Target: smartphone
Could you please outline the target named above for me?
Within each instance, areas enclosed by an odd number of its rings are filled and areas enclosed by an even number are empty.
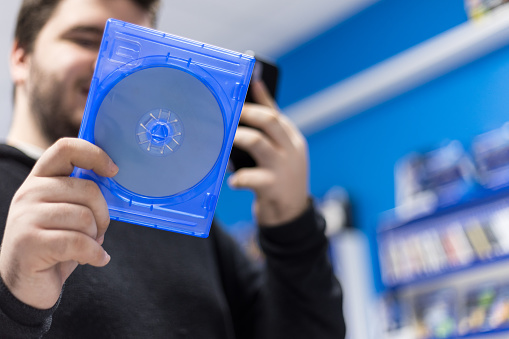
[[[274,98],[276,94],[278,75],[278,67],[274,64],[270,62],[266,61],[255,56],[256,61],[255,64],[251,80],[251,82],[258,80],[262,80],[265,84],[269,92],[272,96]],[[256,103],[252,95],[251,89],[249,88],[247,93],[245,102]]]
[[[255,56],[256,61],[255,64],[251,81],[258,80],[262,80],[265,84],[270,94],[275,97],[276,93],[278,76],[278,69],[276,65],[265,60],[259,58]],[[255,161],[248,153],[233,146],[230,156],[228,167],[229,171],[233,172],[241,168],[249,167],[253,167],[257,166]],[[249,88],[247,93],[245,102],[256,103],[252,95],[251,89]],[[247,126],[244,124],[240,123],[239,126]]]

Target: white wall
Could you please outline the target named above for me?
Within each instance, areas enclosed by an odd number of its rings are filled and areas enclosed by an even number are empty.
[[[10,124],[12,107],[12,93],[10,75],[8,66],[8,58],[11,46],[15,21],[18,9],[21,3],[21,0],[11,0],[7,1],[2,1],[0,11],[0,141],[4,140]]]

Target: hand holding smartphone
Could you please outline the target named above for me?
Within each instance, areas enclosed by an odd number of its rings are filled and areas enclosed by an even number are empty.
[[[264,82],[272,97],[275,97],[277,87],[278,73],[278,68],[274,64],[261,59],[255,56],[256,61],[252,77],[251,82],[259,80]],[[241,168],[248,167],[255,167],[257,162],[246,152],[234,146],[233,147],[230,155],[230,159],[228,167],[231,172],[233,172]],[[251,89],[248,89],[245,102],[248,103],[257,103],[254,98]],[[239,126],[247,126],[244,124],[240,123]]]

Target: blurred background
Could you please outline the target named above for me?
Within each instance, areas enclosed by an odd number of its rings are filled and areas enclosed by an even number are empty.
[[[327,219],[331,245],[330,256],[345,293],[345,313],[349,339],[394,338],[509,338],[509,124],[509,9],[504,0],[438,0],[416,1],[392,0],[237,1],[221,0],[164,1],[158,29],[238,51],[254,50],[257,55],[276,64],[280,70],[276,99],[281,108],[303,131],[309,143],[312,193]],[[233,190],[223,185],[216,216],[254,258],[259,260],[251,211],[252,194]],[[0,139],[4,138],[10,122],[11,92],[8,69],[8,49],[0,55],[1,89]],[[10,45],[18,1],[4,2],[1,22],[3,46]]]

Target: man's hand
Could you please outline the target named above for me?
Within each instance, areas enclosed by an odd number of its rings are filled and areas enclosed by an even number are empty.
[[[286,116],[282,115],[262,82],[254,82],[252,85],[253,95],[259,104],[245,104],[241,117],[241,122],[254,128],[240,126],[237,131],[234,143],[236,147],[249,153],[256,161],[257,167],[240,169],[229,178],[229,183],[232,187],[252,189],[256,195],[254,206],[255,215],[260,225],[269,226],[279,225],[292,220],[304,212],[308,205],[308,169],[307,146],[306,140],[300,132]]]
[[[97,185],[93,181],[68,177],[75,166],[86,169],[90,169],[101,176],[112,177],[118,172],[118,168],[103,150],[94,145],[79,139],[61,139],[45,152],[15,195],[11,203],[0,253],[0,275],[13,295],[26,304],[41,309],[51,308],[58,299],[64,282],[79,264],[88,264],[99,267],[105,266],[111,258],[102,247],[106,230],[109,224],[109,214],[105,200]]]

